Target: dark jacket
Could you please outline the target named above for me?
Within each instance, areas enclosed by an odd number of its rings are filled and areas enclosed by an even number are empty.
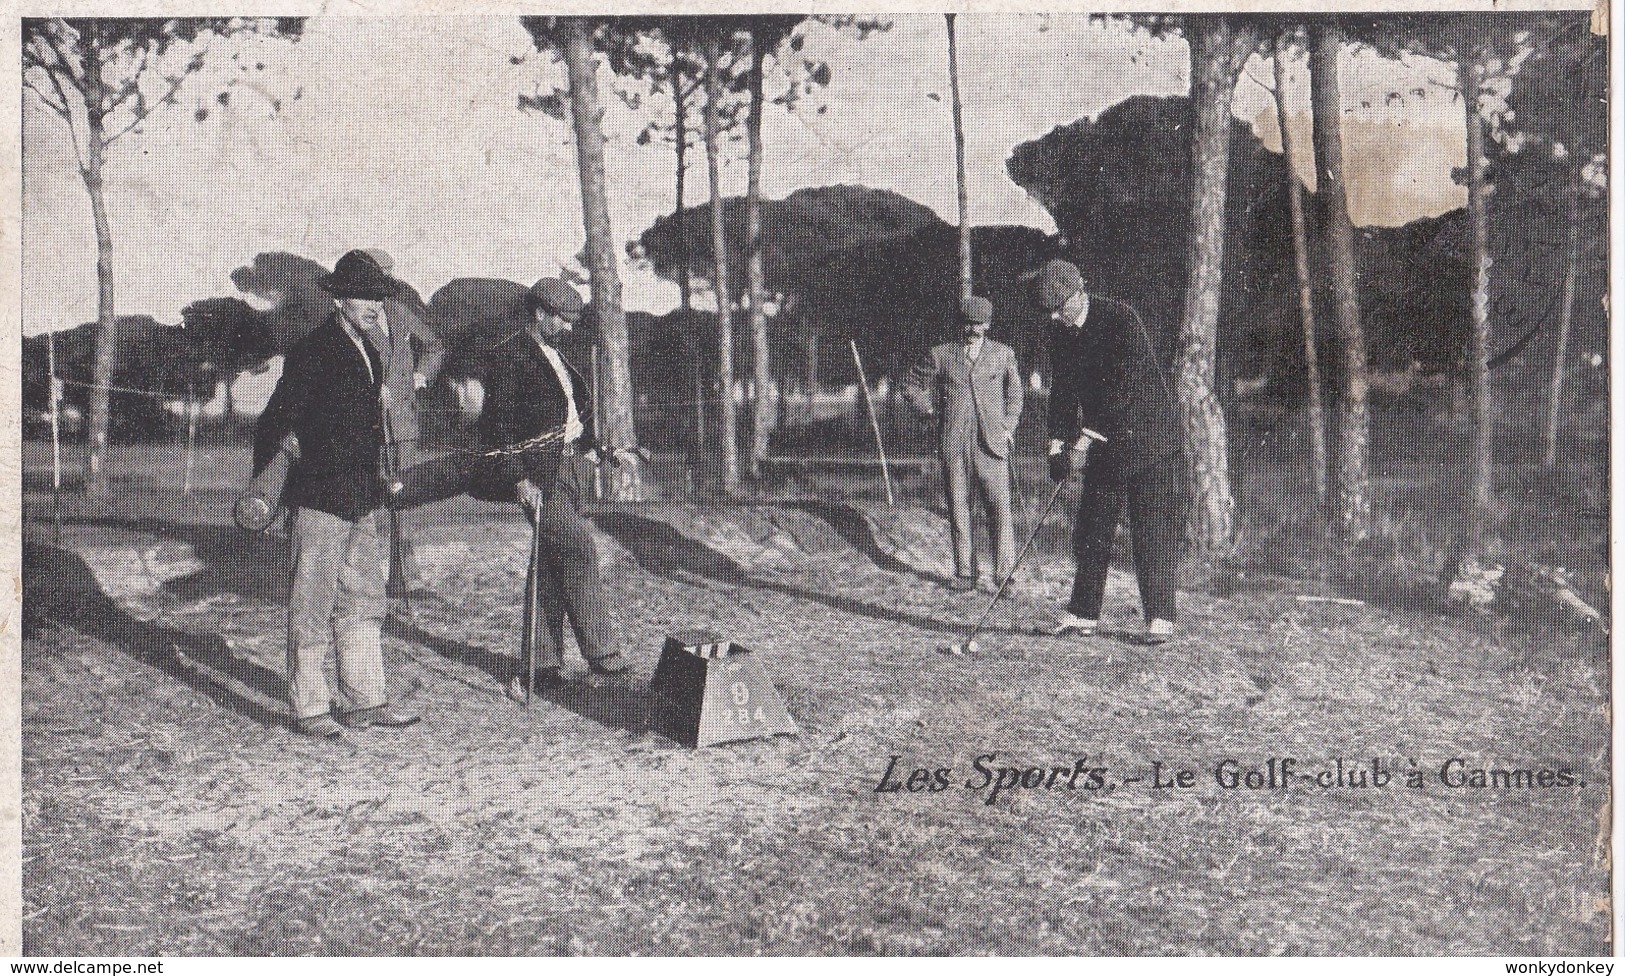
[[[254,439],[254,469],[257,476],[275,456],[287,432],[296,434],[300,455],[290,468],[282,500],[290,507],[313,508],[352,521],[385,504],[380,465],[384,436],[378,379],[370,377],[366,362],[335,313],[329,320],[294,345],[286,354],[282,376],[257,424]]]
[[[1049,355],[1053,376],[1047,416],[1049,437],[1072,443],[1085,426],[1107,437],[1109,443],[1101,452],[1125,462],[1131,472],[1177,455],[1181,450],[1182,437],[1170,381],[1147,331],[1125,305],[1091,296],[1090,308],[1081,329],[1054,323],[1049,326]]]
[[[529,333],[521,331],[493,348],[487,361],[484,404],[478,425],[481,452],[510,447],[549,431],[561,432],[567,416],[564,392],[555,371]],[[527,478],[545,492],[552,491],[564,453],[563,440],[557,439],[518,452],[478,458],[470,479],[469,494],[488,501],[517,501],[517,483]],[[594,420],[589,385],[575,368],[564,362],[572,384],[577,413],[584,431],[575,448],[584,450],[594,444]]]

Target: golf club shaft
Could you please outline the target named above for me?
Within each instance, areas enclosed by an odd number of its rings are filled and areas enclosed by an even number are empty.
[[[1070,450],[1082,456],[1075,470],[1056,484],[1038,520],[1031,525],[1026,540],[1011,567],[1002,580],[985,610],[977,621],[966,641],[972,641],[980,632],[997,603],[1031,548],[1039,530],[1047,520],[1067,482],[1080,471],[1087,462],[1091,441],[1105,442],[1107,438],[1092,430],[1084,428]]]
[[[1039,530],[1052,512],[1055,504],[1066,484],[1064,480],[1055,485],[1039,519],[1031,525],[1024,544],[1011,567],[1005,575],[981,616],[977,621],[966,641],[973,640],[979,633],[1019,567],[1032,547]]]

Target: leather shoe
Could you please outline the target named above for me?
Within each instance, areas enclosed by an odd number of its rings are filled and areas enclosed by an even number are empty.
[[[296,728],[300,733],[314,738],[328,740],[335,740],[343,737],[343,729],[340,724],[328,715],[320,715],[305,719],[301,719],[296,722]]]
[[[951,592],[962,593],[973,591],[977,585],[977,579],[970,577],[957,576],[948,582],[947,587]]]
[[[543,694],[560,689],[568,683],[558,669],[539,669],[536,674],[531,688],[534,694]],[[524,675],[516,674],[510,680],[506,693],[513,700],[522,702],[525,700]]]
[[[592,672],[601,675],[613,675],[623,673],[631,667],[624,656],[617,652],[598,659],[592,659],[587,662]]]
[[[371,727],[397,728],[410,726],[421,721],[421,716],[415,713],[397,709],[387,704],[375,707],[342,713],[337,717],[341,724],[352,729],[365,729]]]

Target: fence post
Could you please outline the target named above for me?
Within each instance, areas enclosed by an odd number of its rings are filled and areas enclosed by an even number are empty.
[[[47,332],[50,409],[50,420],[52,440],[52,484],[55,542],[60,546],[62,533],[60,496],[62,485],[62,459],[60,429],[60,408],[62,385],[57,374],[54,334],[54,330]]]
[[[197,404],[194,385],[189,380],[187,388],[186,411],[187,418],[185,458],[182,495],[192,494],[195,452]]]

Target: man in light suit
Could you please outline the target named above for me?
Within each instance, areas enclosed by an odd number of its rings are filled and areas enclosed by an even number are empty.
[[[389,442],[389,473],[395,477],[417,464],[421,458],[418,394],[436,381],[444,355],[444,345],[427,322],[427,310],[414,292],[400,282],[398,295],[384,300],[385,321],[383,348],[379,350],[384,366],[385,409]],[[389,592],[414,592],[424,586],[407,525],[397,520]],[[394,276],[394,259],[381,248],[365,249],[386,275]]]
[[[956,572],[949,589],[962,592],[974,589],[977,581],[974,559],[970,497],[971,483],[979,484],[995,547],[996,587],[1012,569],[1015,555],[1009,456],[1023,403],[1022,380],[1013,349],[988,337],[993,307],[986,298],[975,296],[965,299],[961,308],[962,339],[933,347],[926,362],[912,369],[904,387],[905,398],[921,412],[939,417],[940,440]]]

